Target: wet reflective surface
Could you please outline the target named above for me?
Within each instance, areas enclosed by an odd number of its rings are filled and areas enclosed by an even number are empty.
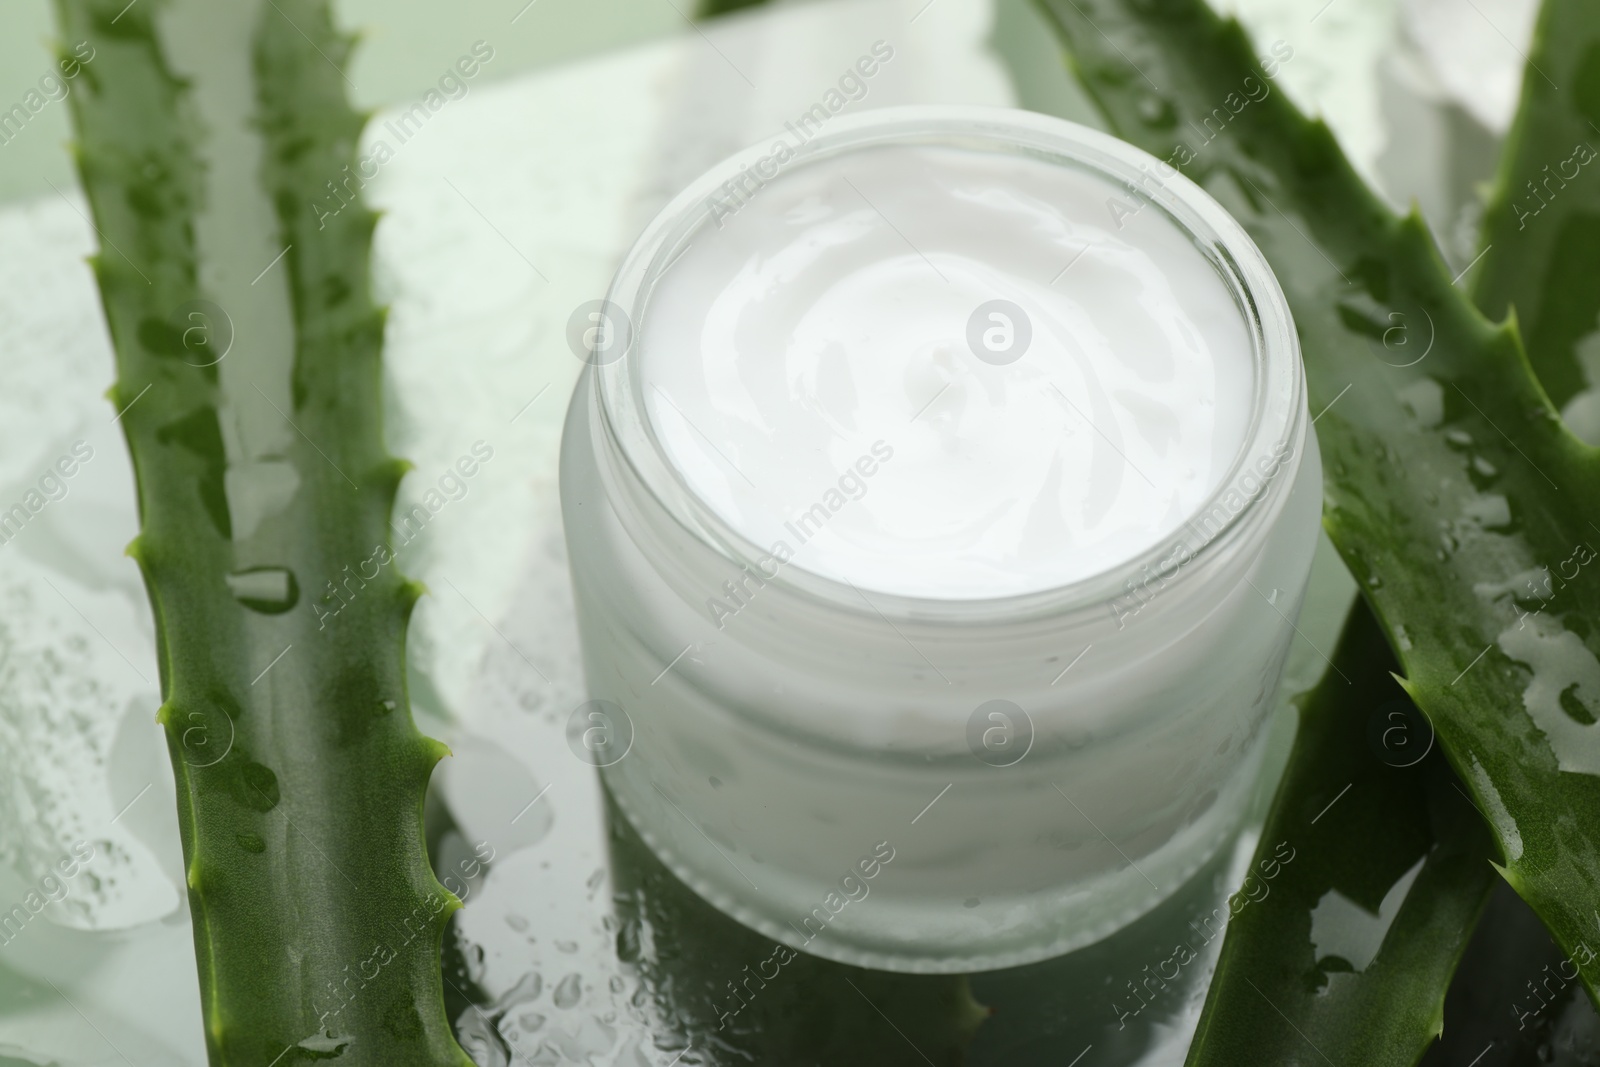
[[[1249,840],[1222,856],[1153,913],[1106,941],[1046,963],[970,976],[899,975],[853,967],[793,952],[721,915],[668,872],[606,798],[607,867],[597,868],[587,883],[585,923],[536,930],[519,911],[507,911],[503,919],[516,934],[489,946],[472,940],[482,921],[453,924],[445,953],[449,1001],[462,1041],[481,1063],[653,1063],[718,1064],[1059,1064],[1081,1054],[1083,1064],[1180,1064],[1221,936],[1214,915],[1248,855]],[[449,857],[465,843],[447,813],[437,808],[429,837],[437,855]],[[1168,981],[1158,976],[1180,942],[1201,950]]]

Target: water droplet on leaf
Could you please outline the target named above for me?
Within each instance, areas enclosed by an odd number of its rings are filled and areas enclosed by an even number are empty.
[[[282,567],[263,566],[244,569],[227,575],[227,583],[236,600],[245,606],[263,614],[281,614],[293,608],[298,600],[298,585],[292,572]]]
[[[1176,124],[1177,114],[1170,101],[1156,95],[1147,95],[1139,101],[1137,107],[1139,119],[1147,125],[1159,128],[1169,128]]]

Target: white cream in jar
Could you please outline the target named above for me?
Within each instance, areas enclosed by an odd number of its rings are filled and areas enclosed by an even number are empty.
[[[622,264],[603,312],[607,329],[573,400],[563,445],[562,501],[591,702],[572,712],[573,751],[599,766],[620,809],[673,871],[727,914],[796,948],[848,962],[907,971],[968,971],[1036,960],[1105,936],[1172,894],[1230,834],[1251,787],[1267,712],[1308,574],[1319,519],[1320,475],[1292,322],[1275,280],[1244,232],[1203,192],[1147,155],[1102,134],[1028,112],[913,107],[838,119],[776,168],[762,145],[715,168],[661,212]]]
[[[841,155],[782,174],[730,211],[682,254],[660,280],[638,342],[646,408],[670,461],[723,519],[757,545],[788,544],[802,567],[864,588],[918,597],[991,598],[1062,586],[1131,559],[1177,529],[1212,492],[1243,444],[1251,393],[1252,343],[1223,278],[1161,211],[1108,212],[1124,191],[1104,178],[1025,156],[944,147],[891,145]],[[1026,310],[994,318],[979,310],[998,299]],[[975,355],[968,333],[975,312],[980,326]]]

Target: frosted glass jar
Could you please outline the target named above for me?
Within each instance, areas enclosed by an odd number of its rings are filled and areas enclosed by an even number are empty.
[[[662,279],[691,244],[718,226],[714,194],[771,155],[764,145],[723,162],[668,205],[630,250],[587,337],[598,342],[571,403],[562,448],[561,495],[590,701],[572,713],[568,737],[576,754],[599,767],[617,804],[663,861],[700,895],[741,922],[797,949],[866,967],[949,973],[1021,964],[1069,951],[1123,927],[1179,888],[1233,832],[1257,771],[1267,714],[1308,577],[1320,516],[1321,476],[1292,320],[1277,282],[1245,232],[1199,188],[1130,145],[1073,124],[1021,111],[943,107],[891,109],[835,120],[783,164],[788,171],[881,146],[937,146],[1039,159],[1111,182],[1118,212],[1156,210],[1211,263],[1244,327],[1250,373],[1242,391],[1243,441],[1206,500],[1154,546],[1068,584],[991,598],[928,598],[867,589],[781,559],[745,536],[692,488],[651,423],[639,353]]]

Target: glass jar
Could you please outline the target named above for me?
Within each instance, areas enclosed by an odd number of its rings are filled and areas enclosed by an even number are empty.
[[[1145,153],[1102,133],[1036,114],[994,108],[893,108],[834,120],[787,167],[879,145],[939,145],[1028,156],[1095,173],[1121,186],[1129,203],[1154,206],[1190,238],[1223,280],[1250,335],[1254,373],[1245,442],[1213,495],[1173,536],[1118,566],[1065,586],[993,599],[939,600],[870,592],[778,560],[722,520],[672,466],[645,413],[636,340],[657,282],[693,238],[715,223],[711,194],[762,160],[760,146],[727,160],[684,191],[644,230],[591,319],[598,342],[571,403],[562,446],[561,497],[590,700],[568,722],[573,749],[598,767],[619,807],[670,869],[705,899],[743,923],[794,948],[857,965],[911,972],[960,972],[1021,964],[1066,952],[1122,928],[1179,888],[1232,834],[1253,786],[1277,679],[1291,639],[1319,528],[1321,475],[1293,324],[1282,292],[1260,253],[1237,223],[1200,188]],[[735,595],[735,618],[706,612],[707,599]]]

